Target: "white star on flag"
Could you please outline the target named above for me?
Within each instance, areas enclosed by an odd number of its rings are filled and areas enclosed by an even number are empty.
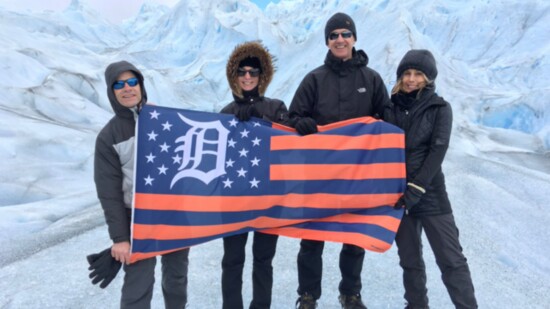
[[[172,157],[174,165],[175,164],[180,164],[182,159],[183,158],[178,155],[180,154],[176,154],[176,156]]]
[[[168,152],[168,150],[170,147],[170,146],[166,144],[166,142],[163,144],[158,146],[161,147],[161,152]]]
[[[161,114],[159,113],[155,110],[154,111],[150,113],[151,117],[151,119],[157,119],[158,121],[158,116]]]
[[[253,141],[252,139],[253,146],[260,146],[261,138],[260,140],[257,136]]]
[[[146,155],[147,161],[147,163],[152,162],[154,162],[154,159],[157,157],[155,156],[151,153],[147,156]]]
[[[159,175],[162,174],[166,175],[166,170],[167,172],[168,168],[164,166],[164,163],[162,166],[158,168],[159,170]]]
[[[172,126],[172,124],[170,124],[167,120],[166,122],[162,124],[163,128],[163,131],[168,130],[166,131],[170,131],[170,130]]]
[[[150,185],[152,186],[154,179],[155,178],[151,178],[149,174],[147,177],[148,178],[144,178],[145,182],[145,185]]]
[[[150,132],[152,133],[148,133],[149,139],[150,140],[155,140],[156,142],[156,137],[159,135],[157,134],[153,131]]]
[[[241,169],[237,171],[238,175],[238,177],[246,177],[246,173],[248,172],[241,167]]]
[[[248,137],[248,135],[250,132],[248,130],[244,129],[244,130],[240,132],[242,138],[247,137]]]
[[[224,182],[223,180],[224,188],[231,188],[231,186],[233,182],[234,181],[229,180],[231,179],[226,179]]]
[[[254,177],[252,181],[249,181],[250,185],[251,183],[251,188],[258,188],[258,184],[261,182]]]
[[[239,157],[247,157],[248,152],[249,151],[243,148],[240,152],[239,150],[239,155],[240,153]]]

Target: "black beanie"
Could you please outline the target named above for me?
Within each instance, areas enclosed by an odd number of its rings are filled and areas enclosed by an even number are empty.
[[[438,72],[436,66],[436,62],[434,57],[430,51],[422,49],[416,50],[411,50],[407,52],[399,64],[397,70],[397,79],[399,79],[405,70],[410,69],[415,69],[423,72],[430,81],[434,81],[436,79]]]
[[[239,66],[240,68],[247,66],[254,68],[257,68],[261,70],[261,66],[260,61],[258,58],[254,57],[247,57],[240,61]]]
[[[357,41],[356,27],[352,18],[348,15],[344,13],[335,13],[327,22],[325,28],[325,42],[328,46],[328,38],[331,32],[337,29],[347,29],[352,32],[355,39]]]

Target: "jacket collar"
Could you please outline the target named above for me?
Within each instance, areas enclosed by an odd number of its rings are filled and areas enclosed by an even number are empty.
[[[343,72],[347,71],[352,70],[358,67],[367,66],[369,61],[367,54],[362,50],[357,51],[354,46],[352,50],[352,58],[346,61],[341,60],[341,59],[334,56],[330,50],[327,53],[324,63],[334,71],[337,72]]]

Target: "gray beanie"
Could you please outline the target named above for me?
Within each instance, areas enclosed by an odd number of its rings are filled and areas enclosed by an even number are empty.
[[[352,32],[355,39],[357,41],[356,29],[355,24],[352,18],[348,15],[340,12],[333,15],[327,22],[325,28],[325,42],[328,46],[328,38],[331,32],[337,29],[347,29]]]
[[[397,70],[397,79],[399,79],[405,70],[410,69],[415,69],[420,71],[424,73],[429,80],[432,81],[436,79],[438,73],[435,59],[431,52],[427,50],[421,49],[416,50],[414,49],[407,52],[399,64]]]

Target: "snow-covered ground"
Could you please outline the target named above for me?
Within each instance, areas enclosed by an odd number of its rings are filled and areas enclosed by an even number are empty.
[[[108,23],[82,1],[75,1],[65,12],[17,13],[0,8],[0,68],[0,120],[0,231],[0,308],[118,308],[122,274],[105,291],[89,283],[85,256],[110,245],[100,206],[96,199],[92,175],[94,138],[112,114],[105,92],[103,72],[108,63],[125,58],[144,70],[150,100],[155,104],[216,112],[232,98],[225,77],[225,63],[234,45],[245,40],[262,39],[278,60],[276,76],[266,95],[282,99],[288,104],[303,75],[321,63],[326,52],[323,35],[325,21],[336,11],[346,12],[355,19],[358,33],[357,47],[369,53],[371,67],[378,70],[391,88],[398,62],[408,48],[429,48],[438,59],[438,91],[452,104],[455,118],[453,136],[444,169],[463,248],[471,269],[480,308],[550,308],[550,233],[547,228],[550,216],[544,207],[550,204],[550,149],[548,56],[550,52],[550,5],[545,1],[460,1],[321,1],[283,1],[262,11],[248,1],[222,0],[188,0],[168,9],[148,2],[137,17],[119,26]],[[369,308],[403,308],[401,277],[395,247],[383,254],[367,252],[363,274],[363,297]],[[220,276],[222,248],[220,240],[193,247],[190,258],[189,308],[221,308]],[[296,255],[300,244],[296,239],[280,238],[275,263],[273,308],[292,308],[297,295]],[[338,308],[337,296],[339,244],[326,244],[323,295],[318,308]],[[429,294],[432,308],[452,308],[427,242],[424,254],[428,264]],[[245,271],[245,300],[250,300],[250,263]],[[162,308],[161,292],[156,288],[153,308]]]

